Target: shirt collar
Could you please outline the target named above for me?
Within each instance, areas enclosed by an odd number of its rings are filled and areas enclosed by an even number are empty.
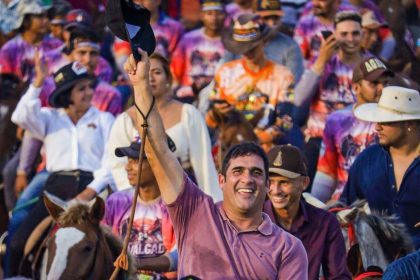
[[[257,230],[245,231],[239,232],[233,225],[231,221],[227,216],[225,211],[224,210],[222,205],[222,201],[218,202],[216,205],[218,211],[222,217],[223,220],[227,222],[239,233],[243,233],[257,231],[266,236],[268,236],[272,235],[273,231],[273,224],[270,218],[267,214],[262,212],[262,216],[263,220],[261,224],[258,226]]]

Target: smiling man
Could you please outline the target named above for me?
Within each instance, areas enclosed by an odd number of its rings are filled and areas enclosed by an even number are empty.
[[[222,202],[215,204],[210,196],[206,195],[188,178],[175,156],[171,153],[165,140],[165,134],[160,115],[156,107],[151,106],[153,97],[150,90],[149,79],[149,62],[146,53],[142,51],[142,61],[136,62],[131,55],[124,67],[134,88],[135,100],[138,109],[144,112],[151,110],[148,120],[150,125],[145,149],[147,157],[158,184],[163,200],[167,205],[174,228],[179,250],[178,277],[180,278],[190,275],[205,279],[307,279],[307,257],[300,241],[275,225],[262,210],[268,184],[268,161],[262,149],[257,145],[248,143],[236,146],[231,149],[224,160],[219,180],[224,198]],[[140,135],[144,127],[138,125]],[[143,122],[139,113],[138,116],[139,124]]]
[[[309,178],[307,174],[306,160],[301,152],[297,147],[289,145],[281,145],[273,148],[268,152],[269,164],[269,178],[270,182],[268,194],[269,198],[264,205],[264,210],[276,224],[301,240],[307,252],[309,265],[308,279],[318,279],[320,274],[321,268],[324,279],[352,279],[346,264],[346,252],[344,240],[341,232],[339,223],[333,215],[326,211],[315,207],[309,204],[302,198],[302,194],[309,184]]]

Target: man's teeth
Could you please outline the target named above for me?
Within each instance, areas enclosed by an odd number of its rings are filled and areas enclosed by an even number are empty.
[[[238,189],[238,192],[241,193],[254,193],[254,190],[250,189]]]

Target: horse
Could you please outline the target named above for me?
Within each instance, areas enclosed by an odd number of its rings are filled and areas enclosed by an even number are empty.
[[[216,108],[210,108],[213,112],[214,119],[217,124],[218,129],[217,144],[216,143],[217,149],[216,166],[220,168],[223,159],[226,153],[232,145],[238,144],[244,142],[253,142],[258,143],[258,139],[255,133],[253,124],[248,121],[241,112],[236,109],[232,109],[229,113],[225,114],[220,113]]]
[[[377,271],[379,276],[380,272],[385,270],[389,263],[412,252],[414,249],[411,239],[404,224],[401,223],[395,215],[389,215],[370,210],[366,201],[364,200],[353,203],[349,208],[343,207],[342,208],[334,207],[329,209],[330,212],[335,212],[336,216],[342,227],[348,251],[347,258],[347,266],[354,277],[362,275],[368,272]]]
[[[113,262],[120,254],[122,247],[121,240],[114,236],[108,228],[100,224],[100,222],[104,216],[105,204],[102,198],[98,197],[90,203],[77,202],[68,204],[50,194],[44,193],[44,203],[50,215],[57,225],[55,230],[44,241],[34,256],[32,267],[32,275],[33,279],[46,279],[50,280],[57,279],[63,280],[70,279],[109,279],[114,269]],[[117,279],[132,279],[135,271],[132,260],[131,265],[127,273],[120,272]]]

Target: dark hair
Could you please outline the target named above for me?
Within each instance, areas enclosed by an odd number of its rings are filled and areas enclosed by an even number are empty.
[[[230,160],[239,157],[251,155],[255,155],[260,157],[263,160],[264,164],[264,169],[266,177],[267,180],[268,178],[268,167],[269,165],[267,156],[263,149],[258,145],[252,142],[245,142],[233,146],[229,149],[223,160],[222,165],[221,174],[225,176],[228,168],[230,164]]]
[[[168,60],[163,56],[160,54],[155,52],[149,57],[150,61],[151,59],[155,59],[159,61],[161,64],[164,72],[168,79],[171,84],[173,79],[170,69],[170,64]]]
[[[344,11],[337,13],[335,17],[334,18],[334,28],[341,22],[349,20],[352,21],[359,23],[361,26],[362,22],[362,19],[359,13],[354,11]]]
[[[23,18],[22,24],[21,25],[17,30],[20,34],[24,32],[29,29],[32,23],[32,18],[30,14],[25,14]]]
[[[63,108],[67,109],[72,103],[72,101],[70,100],[72,89],[73,91],[74,86],[67,90],[67,91],[62,93],[58,96],[56,98],[56,103],[58,108]]]

